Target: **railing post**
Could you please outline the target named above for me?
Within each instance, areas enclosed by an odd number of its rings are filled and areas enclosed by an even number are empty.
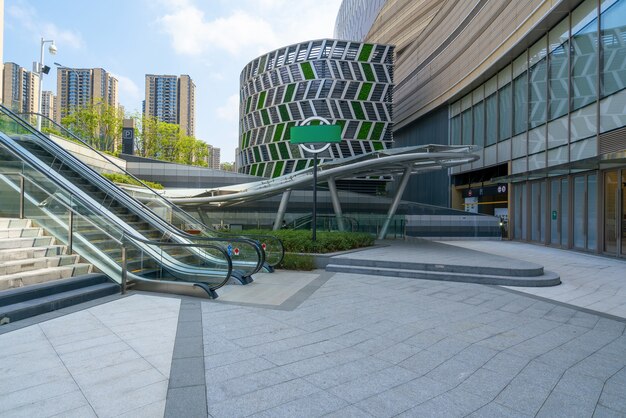
[[[126,294],[127,276],[127,262],[126,247],[125,242],[122,242],[121,257],[122,255],[122,267],[121,288],[121,293],[122,295]]]
[[[20,219],[24,219],[25,215],[24,210],[25,212],[24,201],[25,189],[24,191],[25,184],[24,177],[20,175],[20,190],[19,211],[19,215]]]
[[[68,235],[68,254],[72,254],[73,252],[73,221],[74,219],[73,212],[70,208],[69,214]]]

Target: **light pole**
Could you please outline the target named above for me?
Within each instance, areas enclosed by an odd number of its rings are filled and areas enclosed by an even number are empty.
[[[42,36],[40,46],[40,59],[38,65],[38,72],[40,79],[39,85],[38,100],[39,101],[38,106],[37,131],[41,131],[41,124],[42,120],[41,116],[42,108],[42,95],[43,73],[47,74],[49,71],[49,67],[44,67],[44,47],[46,43],[50,43],[49,50],[50,55],[56,55],[57,49],[54,40],[45,40]]]

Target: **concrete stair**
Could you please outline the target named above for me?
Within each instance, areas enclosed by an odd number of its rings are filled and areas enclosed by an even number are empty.
[[[561,283],[559,275],[553,272],[546,271],[540,266],[531,266],[527,268],[477,266],[439,263],[435,264],[361,259],[335,257],[331,257],[325,268],[327,271],[392,277],[448,281],[494,285],[532,287],[554,286]]]
[[[93,265],[79,262],[79,256],[75,254],[68,254],[65,246],[55,244],[54,237],[44,236],[41,228],[33,227],[31,220],[0,218],[0,326],[5,324],[119,292],[121,287],[101,273],[92,273]]]
[[[92,265],[79,262],[79,256],[66,254],[66,248],[61,245],[55,245],[53,237],[43,236],[43,230],[32,226],[31,220],[25,219],[14,219],[0,218],[0,291],[8,289],[31,285],[91,273]]]

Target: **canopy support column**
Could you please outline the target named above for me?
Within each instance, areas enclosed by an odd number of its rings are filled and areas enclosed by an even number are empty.
[[[273,230],[277,230],[281,229],[288,202],[290,198],[291,193],[291,189],[288,189],[283,192],[275,220],[273,227]]]
[[[339,231],[345,231],[345,226],[340,203],[336,186],[335,179],[333,178],[329,178],[328,183],[331,199],[334,211],[336,218]]]
[[[378,239],[385,239],[389,226],[394,215],[396,211],[405,189],[407,185],[412,171],[412,166],[407,166],[403,174],[399,185],[390,207],[388,211],[387,217],[381,229],[379,234]]]

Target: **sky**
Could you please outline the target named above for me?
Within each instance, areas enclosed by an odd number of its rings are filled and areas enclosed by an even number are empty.
[[[54,56],[45,51],[44,63],[53,68],[43,81],[43,89],[56,92],[56,68],[52,62],[75,68],[103,68],[119,79],[119,98],[127,113],[140,113],[145,91],[145,74],[189,74],[196,85],[196,137],[221,149],[221,162],[234,162],[239,130],[238,117],[239,75],[245,65],[257,57],[278,48],[303,41],[331,37],[341,0],[116,0],[96,1],[74,0],[5,0],[4,60],[32,70],[32,63],[39,60],[41,37],[54,40],[58,50]]]

